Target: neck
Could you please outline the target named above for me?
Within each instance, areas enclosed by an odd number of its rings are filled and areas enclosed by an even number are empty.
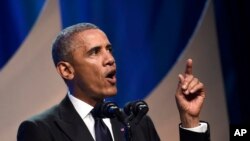
[[[69,89],[70,93],[70,94],[79,99],[85,102],[86,103],[87,103],[92,106],[95,107],[96,103],[101,102],[103,102],[104,99],[102,98],[97,98],[90,95],[92,94],[87,94],[80,92],[74,91],[71,89]]]

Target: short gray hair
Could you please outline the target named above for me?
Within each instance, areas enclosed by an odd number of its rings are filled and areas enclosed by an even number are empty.
[[[83,31],[91,29],[98,29],[100,28],[91,23],[80,23],[68,27],[62,30],[58,35],[54,41],[52,45],[52,57],[55,65],[57,65],[58,62],[63,61],[69,61],[69,60],[71,56],[72,46],[74,41],[73,39],[76,34]]]

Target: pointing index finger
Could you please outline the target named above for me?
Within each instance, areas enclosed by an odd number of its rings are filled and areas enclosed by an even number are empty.
[[[185,75],[191,75],[192,73],[192,59],[188,59],[187,62],[185,71]]]

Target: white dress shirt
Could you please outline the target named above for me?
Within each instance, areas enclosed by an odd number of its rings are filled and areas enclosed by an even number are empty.
[[[95,140],[96,140],[95,137],[95,133],[94,124],[95,122],[93,117],[91,113],[90,113],[91,111],[94,107],[79,99],[75,97],[71,94],[70,93],[69,91],[68,94],[69,98],[77,112],[80,116],[86,125],[91,134],[94,139]],[[112,137],[113,141],[114,141],[114,137],[112,129],[111,123],[109,118],[104,118],[103,120],[104,122],[107,126],[108,127]]]
[[[186,130],[187,130],[200,133],[205,133],[206,132],[208,127],[207,123],[203,122],[200,122],[200,125],[196,127],[192,128],[185,128],[181,126],[180,127]]]

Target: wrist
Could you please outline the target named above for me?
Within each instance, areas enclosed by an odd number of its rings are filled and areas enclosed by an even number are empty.
[[[188,115],[181,115],[181,126],[185,128],[193,128],[199,126],[200,121],[199,118],[200,117],[195,117]]]

